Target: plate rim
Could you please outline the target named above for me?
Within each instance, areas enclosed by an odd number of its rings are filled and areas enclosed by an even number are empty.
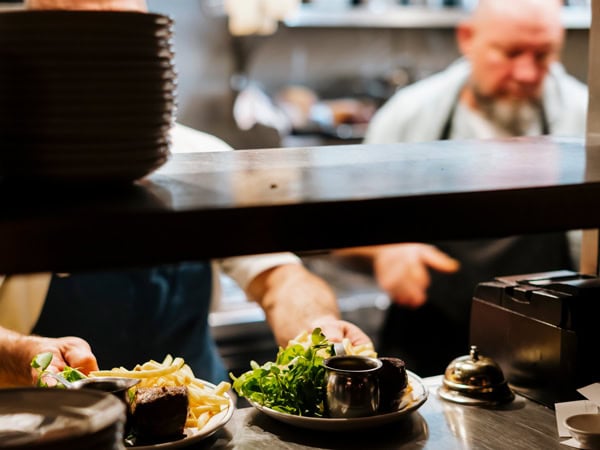
[[[316,430],[337,431],[345,431],[349,429],[361,429],[385,425],[413,412],[422,406],[428,398],[429,394],[429,390],[421,378],[413,372],[407,370],[407,376],[412,387],[417,385],[422,394],[418,399],[406,407],[395,411],[366,417],[352,418],[325,418],[300,416],[279,412],[267,407],[261,405],[249,399],[247,399],[254,408],[263,413],[276,420],[298,427]]]
[[[126,446],[125,449],[140,450],[169,449],[181,448],[201,441],[207,438],[226,425],[231,418],[236,408],[234,400],[228,391],[224,394],[228,399],[228,409],[219,413],[211,418],[205,427],[200,430],[196,428],[184,428],[188,432],[194,433],[181,439],[154,444],[137,446]],[[217,385],[204,380],[199,380],[207,386],[215,389]],[[195,434],[193,430],[196,430]]]
[[[104,392],[89,390],[70,390],[42,387],[26,386],[28,387],[11,387],[0,389],[0,415],[29,414],[58,417],[62,416],[74,418],[79,426],[74,427],[71,435],[57,435],[46,439],[42,445],[51,447],[67,443],[72,439],[100,432],[115,425],[120,421],[125,421],[125,407],[117,397]],[[63,402],[56,401],[59,397]]]

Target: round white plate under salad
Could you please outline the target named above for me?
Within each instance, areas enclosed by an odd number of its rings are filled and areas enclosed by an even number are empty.
[[[255,408],[274,419],[294,426],[308,429],[330,431],[346,431],[370,428],[385,425],[396,421],[418,409],[428,399],[428,390],[419,376],[407,370],[408,382],[410,389],[407,389],[397,410],[390,412],[367,417],[351,418],[326,418],[301,416],[279,412],[259,404],[250,400],[250,402]]]

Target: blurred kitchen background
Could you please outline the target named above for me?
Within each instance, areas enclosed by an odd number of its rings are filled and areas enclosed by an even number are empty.
[[[232,24],[224,11],[224,1],[197,0],[193,1],[149,0],[152,10],[168,12],[176,18],[176,52],[180,75],[178,120],[182,123],[217,135],[237,149],[349,144],[360,143],[369,119],[379,106],[399,88],[445,68],[458,56],[453,29],[473,5],[474,1],[430,0],[411,1],[377,0],[364,1],[338,0],[317,0],[302,3],[275,26],[266,24],[264,34],[232,35],[252,28],[252,23]],[[273,358],[276,347],[259,308],[244,301],[244,296],[231,281],[224,279],[226,296],[223,303],[210,317],[223,355],[234,372],[247,370],[249,358],[262,362]],[[377,347],[377,334],[389,303],[388,297],[379,290],[368,272],[347,269],[324,255],[302,255],[309,268],[329,281],[336,289],[344,317],[360,325],[373,339]],[[587,74],[588,32],[590,20],[589,1],[571,1],[564,7],[564,22],[568,31],[563,61],[569,72],[585,82]],[[248,0],[230,1],[230,6],[244,2],[248,8]]]
[[[458,56],[453,29],[477,0],[316,0],[301,2],[297,0],[148,0],[150,11],[171,15],[175,20],[175,59],[178,70],[178,122],[215,135],[237,149],[350,144],[360,143],[370,117],[395,90],[444,68]],[[249,302],[232,281],[223,276],[224,301],[215,307],[210,319],[217,341],[229,367],[236,373],[247,369],[249,360],[265,361],[274,358],[276,347],[259,308]],[[365,271],[346,270],[324,255],[303,255],[303,260],[315,272],[327,279],[336,289],[344,317],[360,325],[377,342],[377,332],[389,302]],[[568,71],[585,82],[587,74],[588,35],[590,20],[590,0],[565,0],[564,21],[568,33],[562,59]],[[0,1],[1,8],[21,7],[21,1]],[[261,1],[269,20],[253,15]]]
[[[366,123],[376,108],[398,88],[444,68],[458,56],[453,33],[454,27],[474,4],[474,0],[315,0],[305,3],[286,0],[270,0],[276,3],[298,4],[275,29],[269,26],[257,31],[267,33],[235,36],[229,30],[225,4],[234,5],[251,22],[250,5],[268,0],[148,0],[151,10],[171,14],[176,20],[176,61],[179,68],[179,104],[178,121],[219,136],[236,149],[356,143],[360,142]],[[569,72],[585,82],[587,71],[589,0],[570,0],[564,9],[564,21],[568,31],[563,60]],[[238,31],[252,31],[250,22],[236,26]]]

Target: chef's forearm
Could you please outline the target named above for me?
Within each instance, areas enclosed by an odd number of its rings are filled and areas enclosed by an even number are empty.
[[[335,294],[325,281],[311,273],[301,265],[295,264],[289,264],[270,269],[262,273],[253,280],[247,289],[247,295],[261,305],[265,312],[267,320],[279,345],[285,346],[289,340],[295,337],[304,330],[310,330],[315,326],[315,322],[327,318],[338,319],[340,314]]]
[[[27,337],[2,327],[0,327],[0,357],[1,361],[0,368],[0,386],[11,386],[29,384],[31,379],[29,363],[26,359],[26,354],[25,350]]]

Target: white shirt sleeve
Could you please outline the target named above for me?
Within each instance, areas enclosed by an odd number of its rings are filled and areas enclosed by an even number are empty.
[[[234,150],[229,145],[222,140],[212,135],[198,131],[183,125],[176,123],[171,130],[171,153],[178,153],[210,152],[221,151],[225,151]]]
[[[293,254],[285,252],[281,253],[261,254],[245,256],[233,257],[218,260],[219,267],[224,273],[232,278],[241,288],[245,290],[251,281],[258,275],[266,270],[285,264],[302,264],[300,258]]]

